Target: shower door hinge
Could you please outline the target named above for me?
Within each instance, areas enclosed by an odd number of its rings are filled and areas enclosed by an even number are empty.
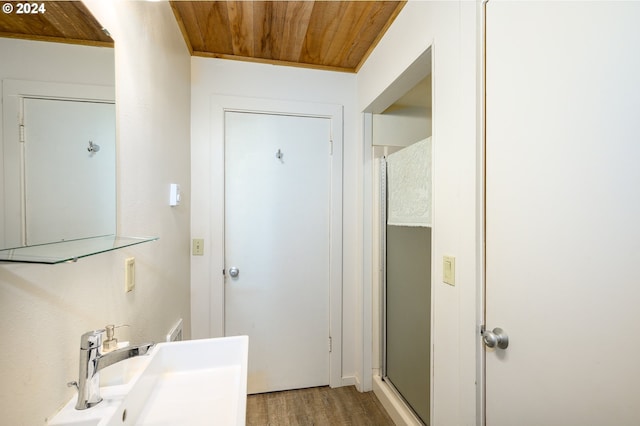
[[[329,336],[329,351],[331,354],[332,350],[332,338],[333,337]]]
[[[329,155],[333,155],[333,141],[331,138],[329,141]]]
[[[25,129],[24,125],[20,124],[19,127],[19,141],[20,143],[24,143],[25,141]]]

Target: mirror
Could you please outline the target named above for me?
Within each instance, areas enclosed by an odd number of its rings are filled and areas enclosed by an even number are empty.
[[[0,21],[0,77],[2,84],[0,147],[0,260],[55,262],[83,257],[87,250],[96,253],[139,241],[116,238],[116,178],[115,67],[113,41],[81,2],[43,2],[41,8],[27,15],[18,13],[15,2],[13,10],[4,9]]]
[[[112,90],[94,86],[4,79],[3,84],[3,171],[4,189],[3,193],[4,227],[2,249],[38,245],[116,234],[116,192],[115,107],[112,97]]]

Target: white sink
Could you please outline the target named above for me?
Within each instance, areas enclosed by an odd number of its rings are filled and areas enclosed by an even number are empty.
[[[75,410],[76,396],[48,423],[52,426],[72,426],[171,425],[245,425],[246,411],[248,336],[229,337],[157,344],[148,355],[130,359],[109,367],[112,371],[105,375],[111,377],[101,382],[101,394],[103,401],[94,407],[84,410]],[[119,370],[113,371],[117,365]]]

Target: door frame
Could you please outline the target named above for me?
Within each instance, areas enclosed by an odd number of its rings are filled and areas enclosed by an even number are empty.
[[[486,199],[487,194],[486,177],[487,160],[486,155],[486,126],[487,122],[486,113],[486,80],[487,62],[486,58],[487,44],[487,3],[491,0],[482,0],[477,6],[477,17],[478,21],[477,34],[478,41],[477,70],[477,123],[478,169],[476,189],[478,194],[477,201],[477,209],[478,213],[477,222],[478,236],[477,240],[476,253],[478,269],[478,277],[476,293],[476,340],[475,344],[476,354],[476,426],[486,426],[486,373],[485,366],[486,356],[485,347],[482,340],[481,331],[486,323],[486,231],[486,214],[487,210]]]
[[[329,323],[329,331],[331,339],[332,349],[329,355],[329,385],[334,388],[351,383],[342,379],[342,313],[343,261],[342,245],[343,207],[342,203],[343,185],[343,105],[312,103],[219,95],[212,95],[210,102],[210,129],[211,133],[210,148],[210,161],[211,167],[209,176],[211,192],[210,197],[210,243],[209,257],[210,275],[209,328],[211,337],[224,337],[225,305],[225,286],[223,273],[225,253],[224,227],[225,173],[224,159],[225,129],[225,112],[230,111],[238,112],[325,118],[330,120],[332,144],[332,155],[330,161],[330,220]]]

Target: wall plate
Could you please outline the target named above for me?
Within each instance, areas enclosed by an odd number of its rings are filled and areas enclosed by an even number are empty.
[[[443,282],[450,285],[455,286],[455,257],[451,256],[443,256]]]

